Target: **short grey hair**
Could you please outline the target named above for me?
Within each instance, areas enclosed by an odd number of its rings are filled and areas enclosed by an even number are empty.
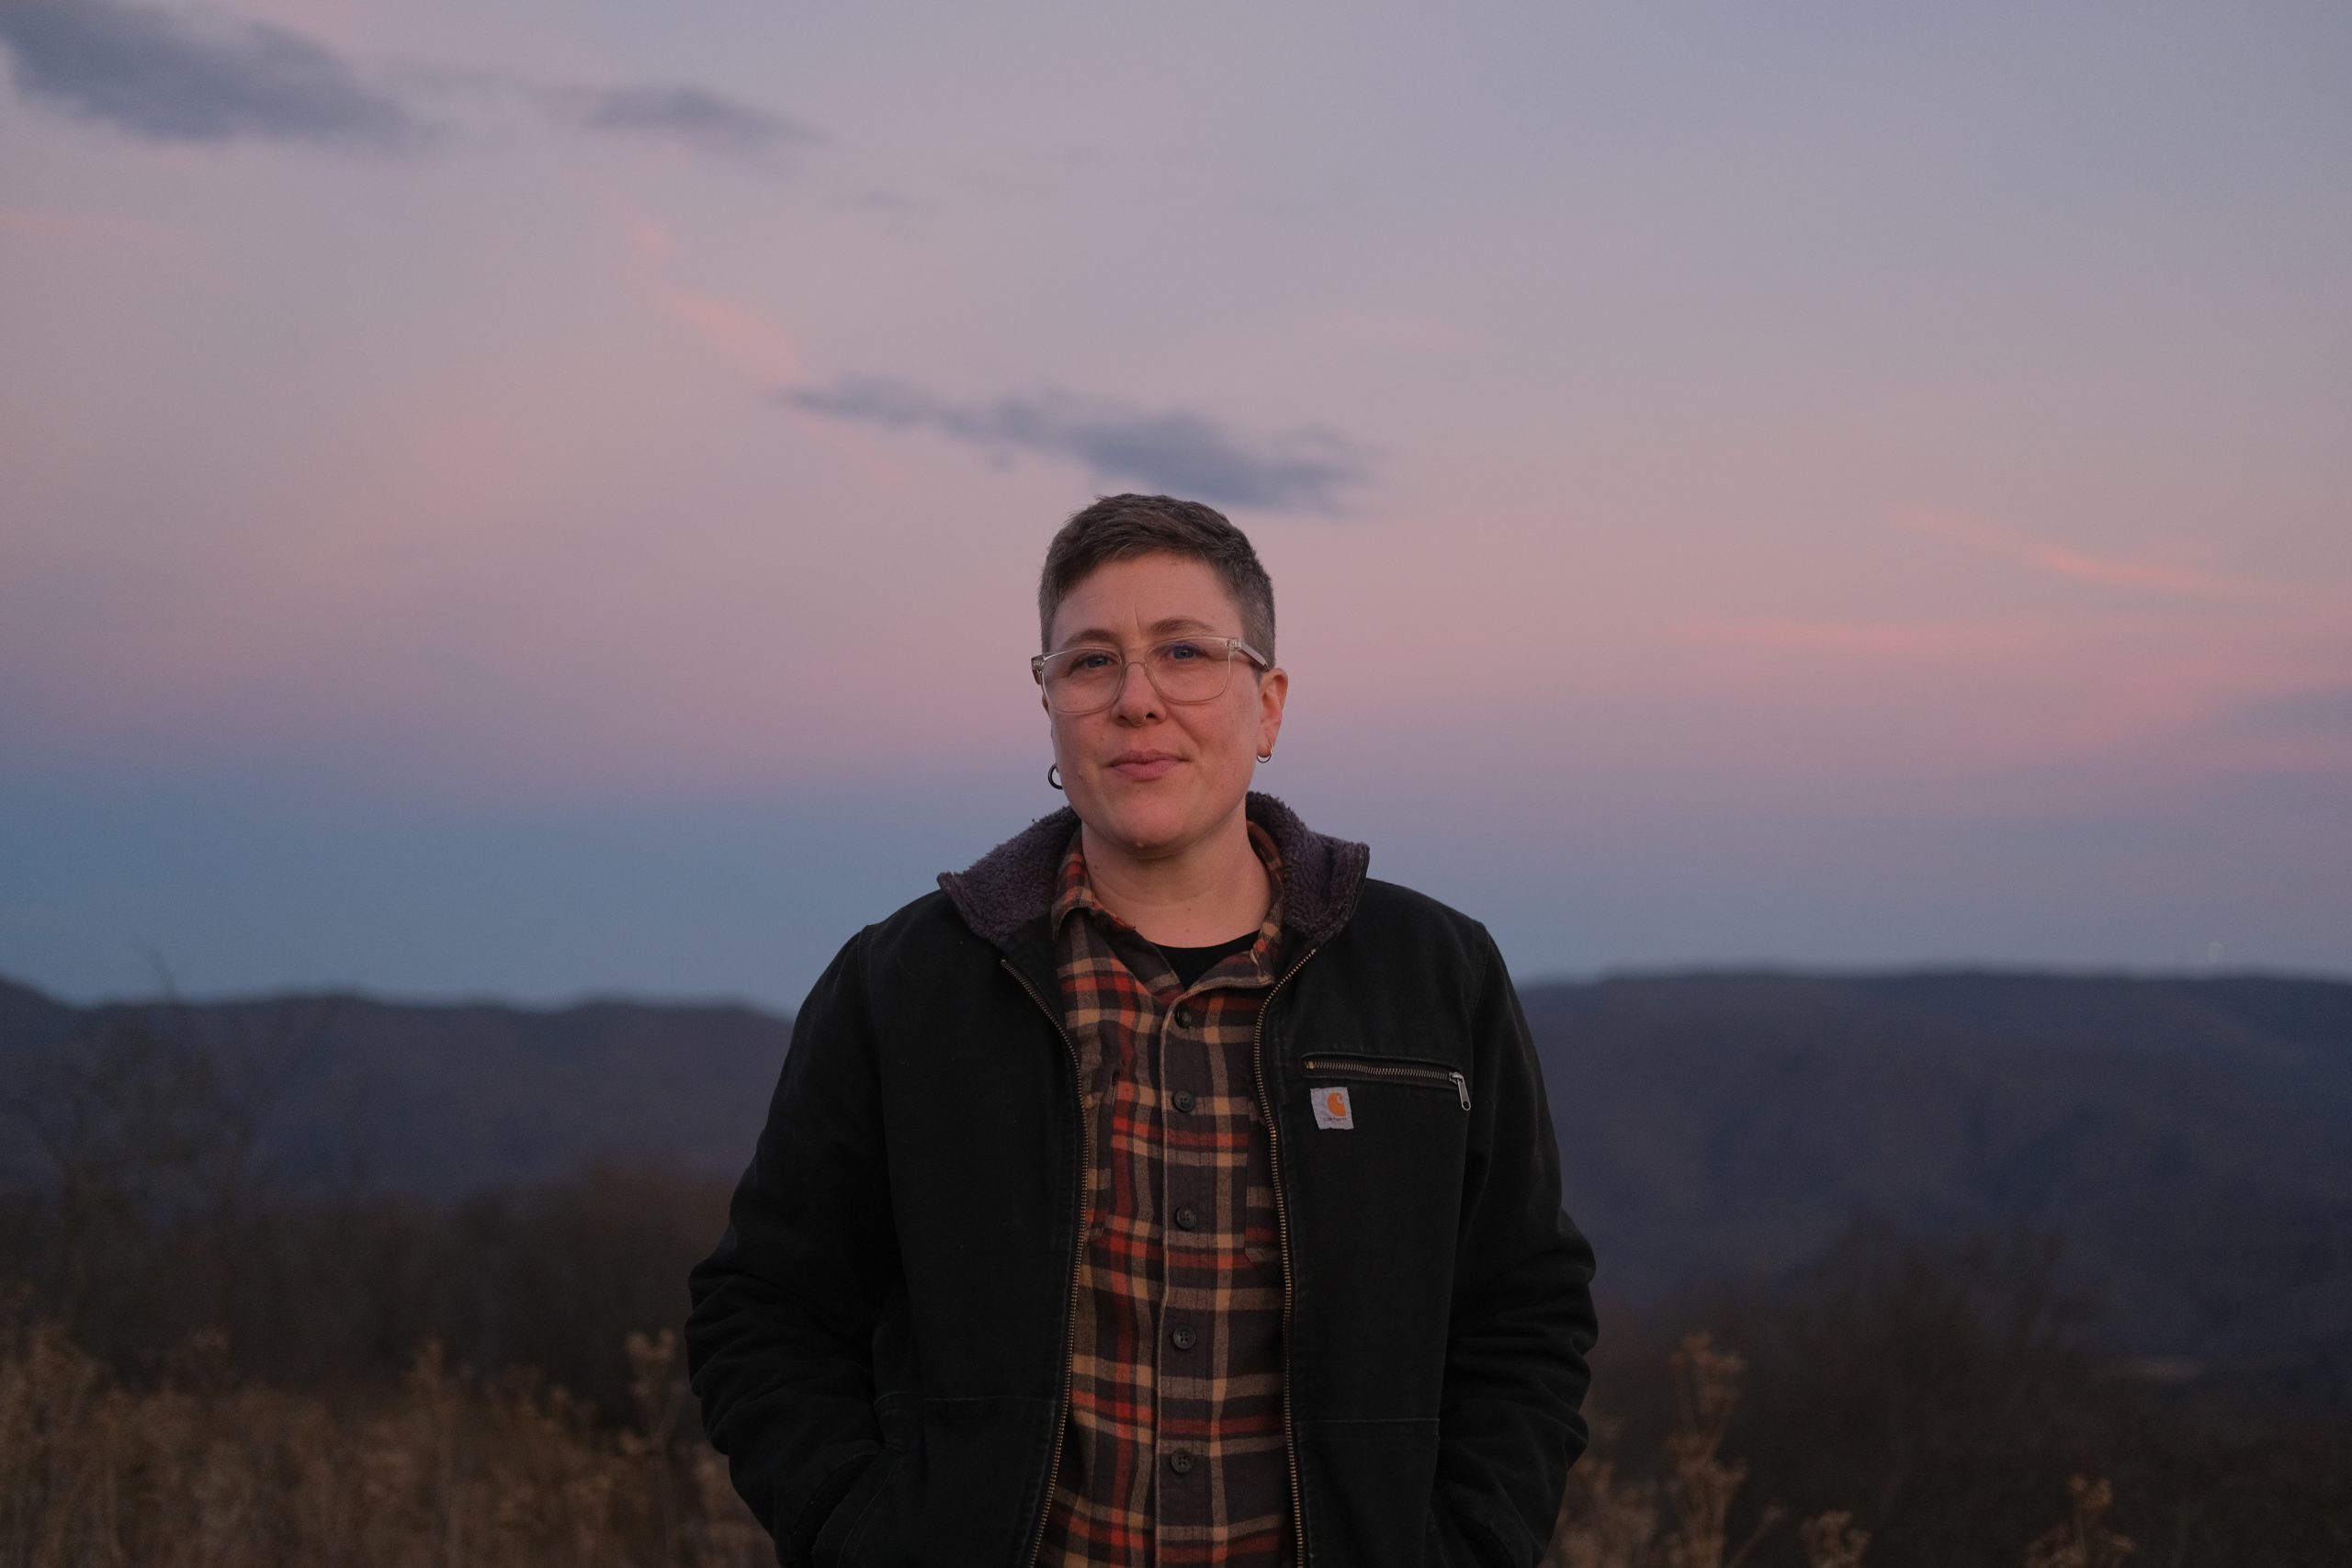
[[[1275,660],[1273,586],[1247,536],[1218,511],[1205,504],[1161,495],[1123,494],[1101,497],[1069,518],[1049,544],[1039,584],[1041,650],[1050,651],[1051,626],[1059,604],[1084,579],[1107,562],[1151,553],[1165,553],[1203,561],[1215,570],[1241,612],[1243,637],[1271,663]]]

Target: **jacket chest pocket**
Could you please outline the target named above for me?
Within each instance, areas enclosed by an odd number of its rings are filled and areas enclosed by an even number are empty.
[[[1352,1081],[1394,1084],[1451,1093],[1456,1097],[1460,1109],[1466,1113],[1472,1104],[1465,1074],[1442,1063],[1392,1057],[1317,1051],[1304,1056],[1300,1070],[1317,1101],[1318,1122],[1340,1118],[1351,1107],[1344,1097],[1335,1102],[1325,1098],[1325,1083]]]
[[[1301,1271],[1313,1302],[1351,1304],[1336,1325],[1327,1304],[1318,1352],[1332,1366],[1394,1369],[1399,1346],[1444,1347],[1458,1254],[1464,1185],[1474,1126],[1473,1088],[1463,1069],[1446,1061],[1309,1047],[1302,1051],[1286,1089],[1292,1109],[1281,1151],[1294,1206],[1290,1217],[1294,1253],[1304,1251]],[[1408,1376],[1382,1393],[1385,1411],[1435,1412],[1438,1388]],[[1444,1359],[1415,1354],[1425,1373]],[[1379,1303],[1375,1313],[1353,1310],[1359,1303]]]

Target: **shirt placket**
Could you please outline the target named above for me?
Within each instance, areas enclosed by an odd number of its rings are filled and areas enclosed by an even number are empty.
[[[1155,1427],[1159,1449],[1155,1520],[1163,1527],[1204,1528],[1212,1521],[1210,1465],[1196,1431],[1205,1413],[1196,1394],[1170,1393],[1207,1377],[1213,1326],[1198,1310],[1175,1304],[1179,1281],[1196,1280],[1221,1244],[1215,1162],[1179,1155],[1178,1149],[1210,1133],[1214,1089],[1201,1027],[1210,1006],[1188,988],[1163,1009],[1155,1036],[1160,1123],[1158,1163],[1164,1204],[1162,1292],[1155,1337]]]
[[[1139,1239],[1150,1238],[1129,1277],[1140,1289],[1122,1292],[1128,1327],[1116,1357],[1136,1356],[1127,1385],[1130,1457],[1091,1479],[1123,1472],[1145,1491],[1137,1502],[1151,1522],[1130,1544],[1134,1561],[1159,1562],[1180,1543],[1188,1561],[1219,1533],[1235,1499],[1224,1494],[1233,1480],[1219,1405],[1227,1381],[1280,1354],[1259,1341],[1255,1324],[1243,1350],[1234,1336],[1228,1273],[1247,1267],[1256,1106],[1249,1065],[1237,1052],[1235,1030],[1247,1033],[1253,998],[1232,994],[1268,987],[1272,953],[1264,946],[1279,925],[1280,893],[1261,931],[1261,946],[1223,959],[1186,987],[1157,948],[1094,902],[1075,856],[1065,872],[1067,908],[1080,911],[1121,977],[1102,1039],[1132,1075],[1130,1111],[1146,1130],[1128,1171]],[[1243,1517],[1265,1513],[1254,1452]],[[1280,863],[1253,825],[1252,839],[1277,878]],[[1099,1114],[1112,1114],[1107,1092]],[[1111,1148],[1107,1126],[1098,1146]]]

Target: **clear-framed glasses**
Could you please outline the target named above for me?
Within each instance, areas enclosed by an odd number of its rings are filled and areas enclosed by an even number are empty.
[[[1108,708],[1118,699],[1129,663],[1141,663],[1154,689],[1169,703],[1192,704],[1214,700],[1227,689],[1236,656],[1246,658],[1262,669],[1272,668],[1270,660],[1239,637],[1185,636],[1158,641],[1146,648],[1139,658],[1128,660],[1123,650],[1102,645],[1083,645],[1032,658],[1033,674],[1043,688],[1050,711],[1063,716],[1081,716]]]

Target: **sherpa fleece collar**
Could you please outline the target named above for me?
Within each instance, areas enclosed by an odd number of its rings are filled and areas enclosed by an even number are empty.
[[[960,874],[940,873],[938,884],[975,932],[1001,947],[1025,922],[1048,914],[1057,888],[1057,876],[1079,818],[1067,805],[992,849]],[[1284,927],[1315,945],[1327,940],[1345,923],[1360,893],[1370,854],[1368,845],[1314,832],[1277,797],[1252,791],[1246,796],[1246,816],[1271,833],[1283,857]]]

